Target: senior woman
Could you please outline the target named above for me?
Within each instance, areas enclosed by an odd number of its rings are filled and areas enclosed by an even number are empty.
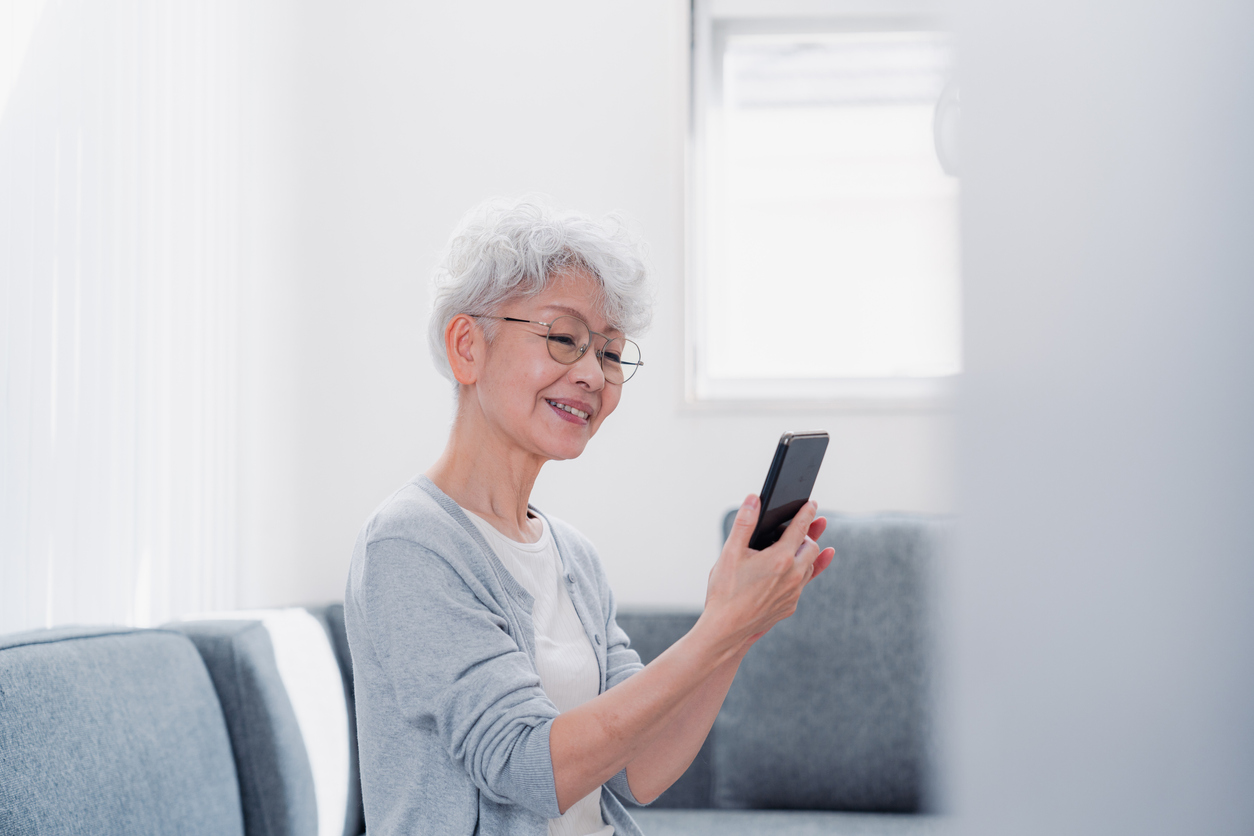
[[[365,523],[354,548],[344,611],[354,664],[361,776],[367,826],[371,834],[626,836],[640,832],[618,798],[647,804],[673,783],[692,762],[712,724],[744,655],[756,638],[793,612],[803,586],[832,559],[814,543],[826,524],[810,503],[775,546],[758,553],[747,546],[759,510],[756,496],[747,497],[709,580],[704,612],[690,632],[645,668],[615,621],[614,598],[592,544],[571,526],[529,505],[532,486],[545,463],[577,458],[616,408],[642,363],[631,339],[648,322],[644,262],[621,228],[533,202],[491,202],[472,212],[454,235],[436,277],[429,339],[438,366],[455,387],[456,411],[446,448],[437,462],[386,500]],[[613,474],[587,487],[600,492]]]

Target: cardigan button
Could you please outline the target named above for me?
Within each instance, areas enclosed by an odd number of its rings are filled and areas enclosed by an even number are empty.
[[[594,639],[598,647],[601,643],[601,638],[599,634],[594,634]]]
[[[566,579],[568,583],[573,584],[575,583],[575,578],[572,572],[566,575]]]

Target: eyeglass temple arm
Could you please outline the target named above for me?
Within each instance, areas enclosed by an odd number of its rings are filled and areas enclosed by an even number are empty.
[[[491,318],[506,321],[531,324],[538,324],[548,326],[550,323],[541,322],[505,316],[499,316],[484,314],[470,314],[468,315],[477,318]]]

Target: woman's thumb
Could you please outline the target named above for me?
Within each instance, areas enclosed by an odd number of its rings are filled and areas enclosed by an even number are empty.
[[[759,514],[760,502],[756,495],[750,494],[744,501],[738,510],[727,543],[743,548],[748,548],[749,541],[756,526]]]

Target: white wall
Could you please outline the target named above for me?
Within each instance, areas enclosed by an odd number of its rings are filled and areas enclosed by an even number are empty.
[[[1254,367],[1254,4],[1222,0],[1021,0],[967,0],[960,44],[963,66],[966,371],[959,446],[963,546],[948,579],[950,799],[967,820],[959,832],[979,834],[1250,834],[1254,827]]]
[[[688,4],[682,0],[592,3],[544,2],[427,3],[302,4],[294,32],[277,25],[266,37],[296,39],[292,79],[256,96],[297,113],[299,129],[275,143],[284,129],[262,104],[253,115],[272,145],[256,152],[260,173],[286,172],[297,189],[286,218],[274,210],[253,231],[251,263],[263,298],[254,321],[255,360],[249,430],[244,604],[262,604],[339,597],[355,533],[369,512],[395,488],[433,462],[444,444],[452,399],[425,349],[426,280],[438,252],[464,210],[489,195],[539,191],[590,213],[618,211],[635,220],[650,246],[657,292],[655,326],[641,341],[648,367],[629,384],[622,406],[580,460],[546,466],[533,501],[579,527],[598,545],[621,602],[700,606],[723,511],[760,487],[776,441],[785,430],[826,428],[833,439],[816,494],[825,507],[859,512],[880,509],[946,511],[952,508],[951,418],[945,414],[852,413],[818,410],[696,410],[682,406],[682,308]]]
[[[300,259],[302,222],[299,188],[309,170],[302,157],[304,111],[299,0],[270,0],[248,4],[247,24],[241,31],[243,74],[241,164],[242,222],[241,236],[240,459],[240,513],[239,606],[246,607],[311,600],[299,584],[307,571],[297,541],[309,516],[302,510],[300,429],[302,418],[300,376],[304,356],[299,305],[305,280]]]

